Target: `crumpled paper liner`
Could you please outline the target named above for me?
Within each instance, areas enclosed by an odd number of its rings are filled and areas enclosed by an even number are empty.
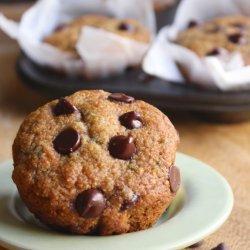
[[[245,66],[242,57],[239,53],[234,53],[227,55],[217,57],[213,56],[201,58],[191,50],[174,43],[179,32],[185,29],[190,20],[195,20],[201,23],[214,18],[229,15],[250,15],[250,1],[240,0],[211,0],[207,1],[193,0],[183,0],[179,6],[173,24],[165,27],[160,31],[158,35],[143,61],[143,68],[146,73],[153,75],[166,80],[181,84],[185,84],[185,80],[177,64],[184,66],[189,80],[203,87],[215,89],[219,89],[223,91],[250,89],[250,66]]]
[[[76,47],[81,58],[76,58],[66,53],[61,51],[49,44],[43,43],[43,38],[52,33],[58,25],[66,23],[79,16],[92,13],[96,14],[112,16],[118,18],[132,18],[137,20],[144,25],[154,34],[155,30],[155,18],[151,2],[143,0],[71,0],[40,0],[23,14],[20,23],[10,20],[0,13],[0,28],[12,38],[17,40],[22,50],[36,63],[43,66],[48,66],[58,70],[63,71],[71,75],[75,75],[82,74],[89,77],[104,77],[122,72],[128,67],[140,64],[142,59],[150,45],[123,37],[107,31],[91,27],[85,27],[83,28]]]

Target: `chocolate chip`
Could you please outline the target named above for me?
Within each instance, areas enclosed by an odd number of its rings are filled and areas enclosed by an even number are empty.
[[[124,93],[114,93],[110,95],[109,95],[108,99],[114,101],[122,102],[126,103],[130,103],[134,102],[135,99],[133,97],[125,95]]]
[[[215,48],[213,49],[206,54],[206,56],[213,56],[222,55],[227,53],[227,50],[223,48]]]
[[[228,250],[227,245],[226,247],[225,243],[220,243],[220,244],[216,246],[217,247],[210,249],[213,250]]]
[[[68,128],[60,133],[55,139],[53,142],[55,150],[59,153],[64,155],[69,154],[73,152],[78,149],[81,143],[81,139],[80,136],[76,130],[72,128]]]
[[[130,112],[126,113],[119,117],[120,123],[125,127],[128,129],[133,129],[142,127],[144,125],[144,121],[143,120],[137,112],[131,111],[133,112]]]
[[[79,194],[77,197],[75,205],[77,211],[80,216],[84,218],[94,218],[100,216],[104,210],[106,206],[106,200],[103,194],[100,190],[96,189],[89,189]]]
[[[64,23],[60,24],[56,27],[55,32],[59,32],[65,29],[68,25],[66,24],[62,24]]]
[[[132,32],[133,30],[132,26],[125,22],[121,22],[118,27],[119,30],[123,31]]]
[[[173,193],[177,192],[179,188],[180,184],[180,173],[179,169],[175,166],[171,166],[169,170],[169,174],[170,188]]]
[[[188,247],[189,248],[196,248],[200,247],[203,243],[203,241],[200,241]]]
[[[77,108],[70,103],[69,101],[64,98],[61,98],[58,103],[54,106],[53,111],[54,115],[57,116],[64,115],[68,115],[72,114],[77,111]]]
[[[128,160],[132,158],[136,151],[136,146],[134,142],[134,139],[130,136],[124,136],[122,135],[118,136],[112,137],[109,143],[109,150],[111,155],[115,158],[116,158],[124,160]]]
[[[220,49],[218,48],[216,48],[212,50],[207,53],[206,56],[215,56],[220,54]]]
[[[132,207],[136,204],[139,199],[139,196],[136,194],[134,194],[132,198],[129,200],[125,200],[121,206],[120,211],[124,211]]]
[[[233,34],[228,36],[228,40],[233,43],[241,45],[246,45],[248,42],[247,38],[242,34],[240,33],[235,33],[237,34]]]
[[[187,27],[190,28],[196,27],[200,24],[196,21],[194,20],[193,20],[189,21],[189,22]]]

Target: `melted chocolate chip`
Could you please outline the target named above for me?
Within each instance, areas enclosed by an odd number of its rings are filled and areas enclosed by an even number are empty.
[[[136,194],[134,194],[132,198],[129,200],[125,200],[121,206],[120,211],[124,211],[132,207],[136,204],[139,199],[139,196]]]
[[[187,27],[190,28],[196,27],[200,24],[196,21],[194,20],[193,20],[189,21],[189,22]]]
[[[130,112],[126,113],[119,117],[119,119],[121,124],[128,129],[131,129],[140,128],[144,125],[144,121],[143,120],[137,112],[131,111],[133,112]]]
[[[53,111],[54,115],[57,116],[64,115],[68,115],[72,114],[77,111],[76,107],[72,105],[69,101],[64,98],[61,98],[58,103],[54,106]]]
[[[78,149],[81,143],[81,139],[80,136],[76,130],[72,128],[68,128],[60,133],[55,139],[53,142],[55,150],[59,153],[64,155],[69,154],[73,152]]]
[[[214,248],[210,249],[213,250],[228,250],[227,245],[226,247],[225,243],[220,243],[219,245]]]
[[[103,194],[100,190],[96,189],[89,189],[79,194],[77,197],[75,204],[76,209],[79,215],[84,218],[94,218],[100,216],[104,210],[106,206],[106,200]]]
[[[121,22],[118,27],[119,30],[123,31],[132,32],[133,28],[132,30],[132,26],[125,22]]]
[[[111,155],[115,158],[117,158],[123,160],[129,160],[132,158],[136,151],[136,146],[134,142],[134,139],[130,136],[124,136],[122,135],[118,136],[112,137],[109,143],[109,150]]]
[[[203,241],[200,241],[188,247],[189,248],[196,248],[200,247],[203,243]]]
[[[180,173],[179,169],[175,166],[171,166],[169,169],[169,174],[170,188],[173,193],[177,192],[179,188],[180,184]]]
[[[127,103],[131,103],[134,102],[135,99],[133,97],[125,95],[124,93],[114,93],[110,95],[109,95],[108,99],[114,101]]]
[[[241,33],[237,33],[235,34],[229,35],[228,38],[229,41],[235,44],[244,45],[248,43],[248,41],[246,37],[242,34]]]

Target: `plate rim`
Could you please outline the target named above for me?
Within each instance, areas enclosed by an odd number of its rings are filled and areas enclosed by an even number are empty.
[[[161,250],[172,249],[178,249],[181,247],[186,247],[195,243],[206,237],[217,230],[220,226],[224,223],[231,213],[233,206],[233,193],[231,188],[225,178],[214,169],[208,165],[194,158],[181,153],[177,153],[177,163],[183,161],[195,162],[195,164],[200,165],[204,167],[202,171],[206,171],[217,178],[217,181],[220,180],[220,184],[225,188],[227,197],[223,197],[223,199],[227,200],[227,205],[224,209],[224,214],[220,216],[217,220],[217,222],[213,222],[213,225],[207,225],[207,228],[201,232],[196,232],[195,238],[194,236],[190,239],[186,239],[186,243],[177,243],[176,247],[173,244],[171,248],[167,248],[168,246],[160,244],[153,249]],[[101,237],[100,236],[94,237],[95,240],[106,239],[102,241],[108,242],[113,241],[118,239],[118,241],[124,238],[128,240],[132,238],[141,237],[149,234],[154,235],[156,231],[160,232],[166,227],[170,224],[170,221],[175,221],[178,215],[170,219],[168,223],[164,223],[156,227],[150,228],[150,229],[134,233],[115,236]],[[10,249],[26,249],[39,250],[44,249],[44,246],[40,246],[36,247],[32,246],[32,248],[26,244],[15,242],[11,239],[6,240],[2,235],[1,228],[1,220],[0,222],[0,243]],[[7,161],[0,163],[0,174],[4,166],[12,164],[12,160],[7,160]],[[93,236],[80,236],[85,238],[86,241],[90,237],[93,239]],[[8,172],[8,173],[12,172],[12,167],[11,170],[4,170]],[[13,183],[12,192],[13,192],[15,187]],[[91,248],[87,247],[86,249],[98,249],[96,248]],[[181,166],[182,172],[185,167]],[[70,238],[72,237],[63,235],[65,237]],[[18,228],[17,232],[23,228]],[[84,239],[79,239],[83,243]],[[141,249],[145,249],[143,245]],[[59,234],[55,233],[58,237]],[[152,248],[146,248],[151,250]],[[134,249],[130,247],[131,250]]]

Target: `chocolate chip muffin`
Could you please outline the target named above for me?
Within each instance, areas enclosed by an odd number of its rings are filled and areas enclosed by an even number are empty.
[[[203,24],[199,24],[198,22],[194,21],[189,22],[188,29],[180,33],[178,37],[176,42],[181,45],[195,52],[201,57],[211,56],[215,56],[227,53],[240,52],[244,60],[245,64],[249,65],[250,63],[250,18],[245,16],[227,16],[211,20]]]
[[[94,91],[80,91],[71,96],[50,102],[29,115],[24,121],[19,130],[13,145],[13,153],[14,165],[13,178],[22,199],[33,214],[44,223],[53,228],[66,232],[80,234],[110,235],[137,231],[148,228],[156,222],[169,205],[175,196],[180,184],[180,172],[174,164],[176,150],[179,140],[178,135],[174,127],[166,116],[153,106],[121,93],[112,94],[99,90]]]
[[[142,25],[136,20],[132,19],[124,19],[122,20],[104,16],[92,15],[86,15],[78,18],[67,24],[61,25],[50,35],[44,38],[44,42],[48,43],[61,50],[62,51],[69,53],[73,55],[77,55],[78,54],[75,47],[79,37],[81,30],[84,26],[89,26],[102,29],[124,37],[130,39],[140,42],[149,43],[151,39],[151,35],[149,31]]]
[[[160,11],[168,9],[170,7],[176,3],[176,0],[153,0],[154,5],[154,9],[157,11]]]

